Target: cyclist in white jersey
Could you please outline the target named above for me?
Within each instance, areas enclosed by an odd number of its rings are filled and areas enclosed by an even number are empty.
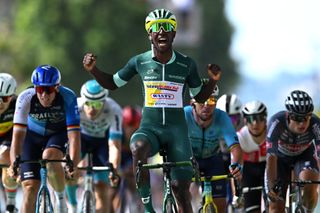
[[[243,151],[243,176],[242,183],[243,187],[252,187],[263,186],[264,175],[266,160],[266,140],[267,118],[267,107],[261,102],[256,100],[248,102],[244,105],[242,109],[242,113],[244,120],[245,126],[243,127],[237,132],[240,144]],[[245,212],[254,212],[256,213],[261,212],[261,191],[256,190],[244,194],[244,204]]]
[[[112,99],[108,95],[108,91],[100,86],[96,80],[89,80],[81,87],[81,97],[78,98],[78,104],[80,115],[81,137],[81,152],[83,158],[88,152],[92,153],[93,166],[104,166],[107,162],[111,162],[116,170],[119,168],[121,157],[122,122],[122,111],[120,106]],[[107,172],[95,172],[94,175],[96,206],[96,213],[110,212],[111,213],[116,211],[111,204],[117,189],[109,186],[109,180],[114,184],[117,184],[114,179],[108,177]],[[76,194],[77,184],[69,184],[67,187],[68,200],[71,205],[74,213],[75,212],[77,203]]]

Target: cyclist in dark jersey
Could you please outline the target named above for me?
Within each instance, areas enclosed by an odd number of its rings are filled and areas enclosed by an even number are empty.
[[[9,150],[11,145],[13,124],[13,119],[15,108],[16,101],[16,97],[15,93],[17,85],[16,81],[12,75],[5,73],[0,73],[0,163],[9,165],[10,163]],[[17,212],[17,209],[15,208],[16,202],[17,182],[13,179],[8,176],[7,172],[7,168],[2,168],[2,183],[5,189],[6,197],[6,212]]]
[[[285,212],[286,191],[290,180],[292,169],[296,177],[302,180],[319,180],[319,169],[317,164],[320,144],[320,120],[313,112],[314,107],[312,99],[306,92],[299,90],[293,90],[287,97],[285,101],[286,111],[279,112],[272,116],[268,123],[267,144],[267,158],[265,184],[270,202],[269,203],[269,212]],[[307,212],[312,212],[317,205],[318,195],[317,191],[318,185],[311,184],[303,186],[303,204]],[[281,186],[281,189],[278,193],[274,186],[277,184]]]
[[[189,160],[192,153],[189,141],[187,135],[187,126],[184,118],[183,103],[183,95],[186,85],[189,86],[191,95],[199,102],[203,103],[209,96],[214,87],[215,83],[219,80],[221,72],[218,66],[208,65],[208,72],[210,79],[208,83],[203,85],[197,71],[196,64],[191,58],[173,50],[172,44],[176,34],[176,28],[177,24],[175,16],[168,10],[164,9],[156,9],[147,16],[145,22],[145,28],[148,33],[152,48],[150,51],[132,57],[127,64],[114,75],[103,72],[96,67],[96,57],[91,53],[87,53],[84,57],[83,62],[84,68],[94,76],[103,87],[113,90],[126,84],[134,75],[138,74],[141,78],[144,89],[144,105],[141,125],[131,139],[131,149],[133,156],[134,169],[139,159],[145,164],[149,156],[156,154],[161,147],[166,147],[169,161],[174,161]],[[192,173],[191,168],[179,168],[173,170],[173,176],[174,182],[173,187],[179,207],[184,212],[191,212],[192,210],[190,199],[189,186]],[[146,212],[154,212],[151,200],[149,172],[144,170],[141,175],[141,180],[138,184],[138,190],[144,204]]]
[[[61,78],[60,71],[55,67],[48,65],[40,65],[32,73],[31,80],[34,86],[26,89],[18,96],[15,108],[12,145],[10,151],[10,158],[11,164],[10,169],[10,175],[14,177],[13,166],[16,156],[21,154],[21,160],[58,159],[62,159],[66,150],[67,143],[69,143],[69,154],[75,165],[78,164],[80,157],[80,120],[75,93],[69,89],[60,85]],[[20,174],[22,182],[23,197],[21,213],[35,212],[35,206],[37,194],[40,184],[40,165],[32,163],[24,163],[20,165]],[[54,191],[56,201],[55,212],[63,213],[67,212],[66,200],[64,192],[65,182],[65,173],[60,163],[50,163],[47,165],[48,173],[48,180]],[[69,177],[73,174],[68,172]]]

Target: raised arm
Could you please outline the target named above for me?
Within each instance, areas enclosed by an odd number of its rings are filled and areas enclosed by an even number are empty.
[[[106,88],[107,89],[114,90],[118,88],[114,82],[113,77],[113,75],[111,74],[106,73],[97,68],[96,64],[97,56],[96,56],[92,53],[86,53],[83,59],[83,65],[86,71],[92,74],[102,87]]]
[[[216,83],[220,80],[221,74],[221,69],[218,65],[214,64],[208,64],[207,69],[208,67],[208,71],[209,81],[205,84],[203,84],[203,85],[200,92],[194,97],[195,100],[200,103],[204,103],[212,93],[213,90],[216,85]]]

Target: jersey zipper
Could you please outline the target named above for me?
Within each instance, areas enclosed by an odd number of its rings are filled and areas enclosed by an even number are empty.
[[[164,126],[166,122],[165,118],[166,120],[165,113],[165,107],[162,107],[162,117],[163,121],[162,123]],[[166,80],[165,79],[165,64],[162,64],[162,81]]]
[[[202,128],[202,141],[201,152],[201,156],[203,156],[203,153],[205,141],[205,128]]]

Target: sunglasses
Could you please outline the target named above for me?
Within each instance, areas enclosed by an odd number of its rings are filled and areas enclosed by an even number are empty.
[[[300,122],[298,123],[303,122],[304,122],[308,121],[311,117],[311,115],[303,115],[289,114],[289,119],[294,121],[296,122]]]
[[[247,121],[247,122],[251,124],[255,121],[258,123],[258,122],[262,122],[266,121],[266,116],[262,115],[250,115],[245,117]]]
[[[216,99],[213,97],[209,97],[204,103],[200,103],[198,104],[202,107],[205,105],[212,106],[216,105]]]
[[[161,28],[166,32],[172,32],[174,29],[173,25],[171,23],[167,22],[161,22],[157,23],[153,23],[155,24],[151,25],[150,30],[151,32],[156,33],[160,31],[161,29]]]
[[[86,106],[96,109],[101,109],[103,105],[103,102],[99,101],[86,101],[85,104]]]
[[[9,102],[11,96],[1,96],[0,98],[3,103]]]
[[[56,91],[56,86],[36,86],[35,89],[37,93],[42,94],[44,92],[48,94],[50,94]]]

